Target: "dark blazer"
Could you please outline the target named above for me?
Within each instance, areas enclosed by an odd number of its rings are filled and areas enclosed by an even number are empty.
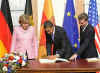
[[[53,52],[54,56],[56,54],[61,54],[59,55],[63,58],[69,58],[72,54],[72,48],[70,43],[66,35],[65,31],[62,27],[56,26],[55,25],[55,30],[54,39],[53,41],[51,35],[48,35],[46,32],[46,40],[47,52],[49,56],[51,53],[50,49],[51,51],[50,47],[51,48],[50,46],[53,42],[54,46]]]
[[[94,29],[91,25],[87,25],[86,29],[83,31],[83,29],[80,30],[80,48],[77,53],[78,53],[79,56],[80,54],[80,58],[87,58],[98,57],[97,51],[95,45],[94,41],[95,37],[95,33]]]

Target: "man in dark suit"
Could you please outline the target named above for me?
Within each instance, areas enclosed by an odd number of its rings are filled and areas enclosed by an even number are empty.
[[[66,59],[70,57],[72,54],[72,48],[69,41],[63,28],[58,26],[53,25],[50,21],[46,21],[44,24],[44,27],[46,35],[46,41],[47,55],[50,57],[57,57],[66,58]]]
[[[94,41],[95,39],[95,32],[93,27],[89,24],[88,23],[88,15],[85,13],[83,13],[79,15],[78,18],[80,26],[80,47],[78,51],[74,54],[72,56],[70,59],[72,60],[76,58],[78,57],[76,56],[81,56],[79,57],[84,59],[87,58],[91,58],[98,57],[98,55],[95,45]]]

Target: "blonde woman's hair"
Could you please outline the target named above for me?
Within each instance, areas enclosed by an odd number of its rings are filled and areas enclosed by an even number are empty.
[[[19,17],[19,22],[21,25],[24,24],[29,24],[29,16],[24,14]]]

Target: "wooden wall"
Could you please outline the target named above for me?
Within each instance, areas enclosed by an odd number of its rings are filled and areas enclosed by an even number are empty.
[[[75,0],[75,2],[76,14],[77,16],[81,13],[85,11],[85,5],[84,7],[85,3],[85,0]],[[80,33],[80,28],[78,23],[78,28]]]

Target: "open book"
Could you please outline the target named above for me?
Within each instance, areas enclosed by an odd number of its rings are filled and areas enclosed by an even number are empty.
[[[66,59],[61,58],[57,58],[52,60],[50,59],[39,59],[39,62],[42,63],[50,63],[63,62],[70,62]]]

